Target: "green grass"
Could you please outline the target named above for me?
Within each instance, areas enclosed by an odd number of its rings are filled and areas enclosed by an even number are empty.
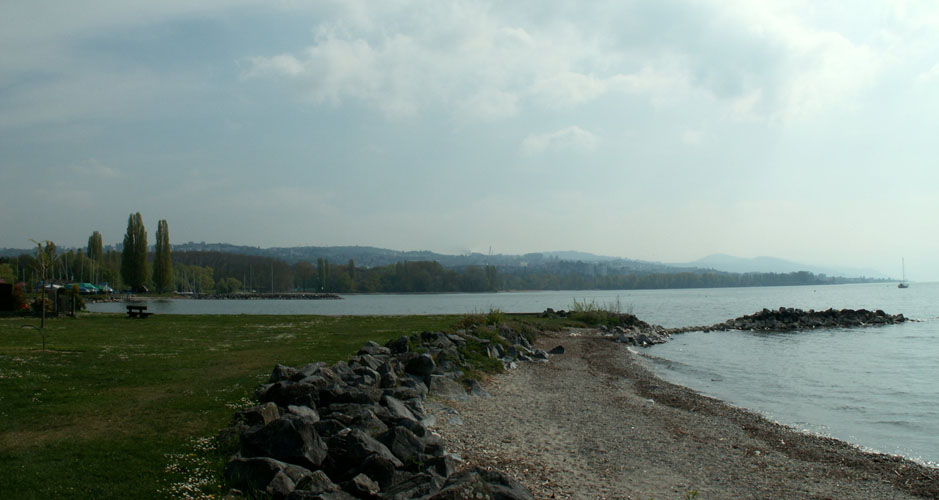
[[[229,450],[215,451],[211,437],[227,425],[234,410],[249,403],[254,391],[277,363],[297,366],[316,361],[332,362],[350,357],[366,340],[384,341],[425,330],[451,329],[462,317],[454,316],[348,317],[297,316],[185,316],[157,315],[145,320],[130,320],[121,315],[87,314],[75,319],[47,319],[45,352],[38,330],[39,319],[16,317],[0,319],[0,498],[205,498],[218,488],[218,468]]]

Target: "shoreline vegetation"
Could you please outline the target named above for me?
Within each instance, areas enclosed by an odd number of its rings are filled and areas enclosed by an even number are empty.
[[[471,260],[472,264],[433,260],[402,260],[392,263],[361,265],[352,258],[337,264],[326,258],[317,258],[315,262],[296,258],[288,261],[278,257],[195,250],[169,251],[167,242],[162,243],[159,254],[146,258],[139,249],[133,252],[119,252],[111,247],[102,249],[98,240],[87,249],[58,250],[52,243],[47,276],[39,276],[36,255],[0,256],[0,280],[12,283],[25,282],[28,289],[37,289],[41,281],[65,286],[75,283],[122,291],[173,293],[204,295],[303,293],[457,293],[552,290],[635,290],[782,286],[890,282],[884,279],[838,277],[804,271],[790,272],[727,272],[706,268],[680,267],[621,259],[595,262],[530,257],[525,260],[495,260],[496,264]],[[140,228],[134,229],[129,221],[129,234],[139,232]],[[148,259],[152,260],[154,273],[149,273]],[[168,228],[160,234],[165,240]]]
[[[477,375],[492,395],[450,404],[464,424],[459,426],[446,411],[437,418],[447,447],[460,454],[467,466],[498,466],[541,498],[705,498],[752,497],[821,498],[934,498],[939,495],[939,471],[902,458],[865,453],[841,441],[802,435],[756,415],[665,382],[646,371],[627,345],[616,343],[615,322],[642,330],[644,323],[627,313],[585,302],[564,316],[504,314],[497,310],[473,316],[386,316],[362,317],[284,316],[163,316],[144,322],[128,320],[121,315],[93,313],[51,320],[44,331],[45,347],[41,349],[33,318],[0,317],[0,417],[8,424],[0,432],[0,480],[10,498],[88,497],[101,498],[216,498],[229,487],[223,479],[223,466],[237,449],[221,445],[215,435],[228,424],[234,410],[257,404],[251,395],[275,365],[300,366],[317,361],[328,363],[349,359],[368,340],[381,343],[423,331],[456,331],[474,323],[493,328],[539,332],[535,347],[565,346],[566,353],[552,356],[550,363],[526,363],[504,374]]]

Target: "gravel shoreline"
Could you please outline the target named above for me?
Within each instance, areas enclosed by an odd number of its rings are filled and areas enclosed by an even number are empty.
[[[461,402],[446,402],[457,411],[459,419],[440,414],[438,428],[449,449],[462,457],[466,466],[494,467],[508,473],[530,488],[537,499],[725,499],[729,498],[882,499],[939,498],[939,471],[899,457],[868,453],[838,440],[800,433],[754,414],[661,380],[643,367],[637,354],[590,329],[543,334],[537,346],[547,350],[557,345],[565,346],[565,354],[552,356],[549,364],[526,363],[516,369],[493,378],[484,385],[492,395]]]

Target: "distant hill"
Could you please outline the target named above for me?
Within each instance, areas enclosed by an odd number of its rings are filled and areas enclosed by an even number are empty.
[[[674,265],[708,269],[736,273],[746,273],[750,272],[765,273],[787,273],[803,271],[830,276],[851,277],[886,278],[883,274],[871,269],[867,269],[844,267],[834,267],[818,266],[798,263],[778,258],[762,256],[753,258],[745,258],[722,254],[713,254],[692,262]]]
[[[883,279],[888,277],[871,269],[807,265],[773,257],[744,258],[723,254],[714,254],[688,263],[661,263],[598,255],[579,251],[548,251],[519,255],[471,253],[455,255],[443,254],[425,250],[403,251],[367,246],[310,246],[265,248],[225,243],[188,242],[173,245],[173,251],[208,251],[276,258],[291,264],[301,261],[316,262],[320,257],[334,264],[344,264],[351,259],[360,267],[366,268],[386,266],[400,262],[434,261],[447,268],[463,268],[471,266],[494,266],[502,268],[539,269],[557,269],[561,263],[581,263],[597,266],[591,273],[661,273],[700,272],[710,270],[729,273],[789,273],[802,271],[834,277]],[[19,249],[1,248],[0,257],[13,257],[22,254],[32,254],[33,249]]]

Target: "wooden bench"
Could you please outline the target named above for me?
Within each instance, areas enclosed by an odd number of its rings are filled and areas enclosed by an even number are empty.
[[[127,313],[129,318],[137,318],[144,319],[153,314],[154,313],[146,312],[147,306],[137,305],[126,305]]]

